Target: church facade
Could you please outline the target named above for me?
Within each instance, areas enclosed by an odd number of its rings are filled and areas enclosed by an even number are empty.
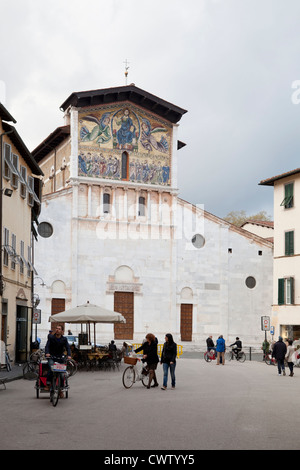
[[[32,153],[44,174],[43,200],[36,246],[35,265],[42,284],[36,279],[35,291],[39,297],[42,321],[38,328],[38,334],[44,341],[50,328],[49,315],[89,302],[118,311],[126,317],[126,324],[115,325],[100,325],[97,329],[98,341],[102,344],[113,339],[120,342],[124,340],[140,342],[147,332],[154,332],[161,343],[166,333],[172,333],[178,342],[204,343],[208,334],[217,337],[221,334],[230,341],[239,335],[249,346],[261,343],[261,316],[270,314],[272,301],[272,243],[254,234],[236,227],[196,206],[180,199],[177,181],[177,159],[184,144],[177,139],[178,124],[186,110],[165,101],[133,85],[76,93],[72,93],[61,106],[66,121],[44,140]],[[72,333],[77,330],[72,324]]]

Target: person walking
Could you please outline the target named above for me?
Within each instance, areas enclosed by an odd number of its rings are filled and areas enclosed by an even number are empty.
[[[177,352],[177,344],[174,342],[172,334],[165,334],[165,342],[163,346],[161,357],[161,363],[163,366],[163,387],[160,388],[163,390],[167,390],[168,372],[170,368],[171,383],[172,389],[175,389],[176,380],[175,377],[176,360]]]
[[[150,388],[152,380],[154,380],[152,387],[156,387],[159,385],[157,381],[155,370],[157,369],[157,365],[159,361],[157,350],[157,346],[158,342],[154,335],[149,332],[146,336],[146,341],[142,345],[142,346],[134,350],[135,354],[143,349],[143,359],[146,361],[149,372],[149,380],[147,388],[148,389]]]
[[[220,335],[216,343],[217,361],[217,363],[215,364],[219,365],[220,363],[220,358],[221,360],[222,365],[225,365],[225,352],[226,348],[225,341],[223,337],[223,335]]]
[[[280,335],[277,342],[274,345],[274,346],[272,350],[272,357],[276,358],[278,369],[278,375],[281,376],[281,371],[284,376],[286,375],[284,361],[287,350],[287,346],[286,345],[283,341],[283,339]]]
[[[290,372],[289,376],[293,377],[292,376],[294,375],[293,368],[294,367],[293,356],[295,352],[295,347],[293,346],[293,342],[292,340],[288,340],[287,352],[286,353],[285,358],[287,361]]]

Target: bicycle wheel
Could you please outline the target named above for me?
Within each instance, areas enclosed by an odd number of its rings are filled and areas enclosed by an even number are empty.
[[[206,362],[211,362],[211,358],[207,350],[204,354],[204,358]]]
[[[70,359],[68,359],[67,362],[67,370],[69,377],[74,376],[77,371],[77,364],[74,360]]]
[[[246,356],[244,352],[240,352],[237,357],[237,360],[242,363],[245,362],[246,358]]]
[[[34,362],[28,362],[24,364],[23,369],[23,378],[25,379],[32,380],[37,378],[38,376],[38,364]]]
[[[5,357],[6,361],[6,365],[7,371],[11,371],[12,370],[9,356],[6,352]]]
[[[55,407],[57,404],[59,399],[60,391],[60,378],[59,374],[54,374],[53,380],[52,383],[52,389],[50,395],[50,401],[51,401],[53,406]]]
[[[128,389],[132,387],[132,386],[135,381],[135,371],[133,367],[134,366],[129,366],[124,370],[123,374],[122,379],[124,387]]]
[[[265,359],[265,363],[268,365],[273,365],[272,358],[270,356],[266,356]]]
[[[229,352],[225,353],[225,360],[227,361],[231,361],[233,359],[233,355],[232,352]]]

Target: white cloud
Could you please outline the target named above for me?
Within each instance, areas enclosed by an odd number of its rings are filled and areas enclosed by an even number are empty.
[[[188,144],[178,153],[180,196],[194,203],[203,203],[208,210],[222,217],[232,210],[244,209],[250,213],[272,209],[272,189],[257,186],[260,180],[298,167],[300,106],[292,102],[292,83],[300,79],[298,68],[298,23],[300,5],[297,0],[214,0],[155,0],[148,2],[137,0],[90,0],[85,2],[74,0],[44,2],[39,0],[16,0],[1,3],[1,65],[0,78],[6,89],[6,106],[17,121],[18,131],[31,150],[63,121],[59,106],[74,91],[103,88],[125,84],[124,61],[129,60],[129,83],[134,82],[137,86],[189,110],[180,123],[179,138]]]

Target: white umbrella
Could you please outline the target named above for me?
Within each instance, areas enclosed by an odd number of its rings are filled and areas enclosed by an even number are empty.
[[[123,315],[118,312],[112,311],[103,307],[98,306],[87,302],[87,303],[51,316],[49,318],[50,322],[77,323],[83,323],[87,324],[94,323],[94,343],[96,343],[95,338],[95,323],[126,323],[126,320]]]

